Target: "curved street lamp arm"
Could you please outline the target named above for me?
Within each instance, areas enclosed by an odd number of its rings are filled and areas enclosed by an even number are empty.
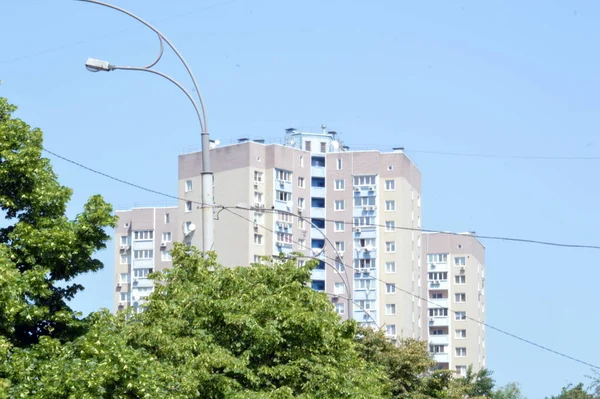
[[[203,122],[200,109],[197,104],[193,97],[188,90],[183,87],[179,82],[167,75],[159,71],[151,69],[147,67],[142,67],[120,66],[112,66],[114,70],[125,70],[136,71],[149,72],[160,76],[168,80],[174,84],[180,89],[184,92],[193,105],[198,117],[200,124],[201,129],[204,130]]]
[[[164,43],[162,38],[159,34],[158,37],[160,44],[160,50],[159,54],[153,63],[150,64],[144,67],[145,69],[149,69],[156,65],[161,59],[163,55],[164,51]]]
[[[173,44],[156,28],[146,21],[134,14],[122,8],[96,0],[75,0],[78,1],[96,4],[110,8],[125,14],[137,20],[155,32],[163,40],[164,40],[175,53],[184,65],[193,82],[194,88],[198,96],[202,113],[203,129],[202,134],[203,136],[208,135],[208,128],[205,108],[203,99],[194,74],[183,57]]]

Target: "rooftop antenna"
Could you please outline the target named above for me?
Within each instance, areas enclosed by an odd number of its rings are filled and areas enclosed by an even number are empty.
[[[325,124],[322,124],[321,127],[322,129],[322,133],[325,134],[327,133],[327,128]]]

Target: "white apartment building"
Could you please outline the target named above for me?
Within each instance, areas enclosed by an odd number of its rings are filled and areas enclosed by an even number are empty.
[[[423,233],[422,238],[427,267],[429,346],[433,359],[437,361],[440,368],[454,370],[460,375],[465,375],[469,365],[473,366],[474,371],[486,367],[485,330],[485,247],[470,233],[461,234],[435,233]]]

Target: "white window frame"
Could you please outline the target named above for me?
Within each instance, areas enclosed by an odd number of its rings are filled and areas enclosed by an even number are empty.
[[[164,216],[164,222],[165,224],[169,224],[170,222],[170,215],[169,213],[165,213]]]
[[[255,233],[254,236],[254,244],[259,245],[264,245],[264,236],[260,234]]]
[[[297,181],[298,188],[300,188],[304,189],[305,187],[305,178],[303,177],[299,177],[298,176]]]
[[[186,193],[189,192],[191,192],[193,189],[193,181],[190,179],[185,181],[185,187],[184,189]]]
[[[129,255],[125,254],[120,254],[120,264],[123,265],[129,264]]]
[[[386,304],[385,307],[385,315],[391,316],[396,315],[396,304]]]
[[[129,236],[127,235],[122,235],[120,239],[120,245],[125,246],[125,245],[129,245]]]
[[[134,250],[134,259],[137,260],[152,260],[154,257],[154,251],[151,249],[146,249],[142,250]]]
[[[163,232],[162,235],[162,242],[172,242],[172,233],[170,232]]]
[[[305,210],[305,199],[303,197],[299,197],[298,200],[298,208],[303,210],[304,208]]]
[[[457,266],[466,266],[466,257],[464,256],[460,256],[462,257],[454,257],[454,265]]]
[[[342,159],[340,158],[338,158],[336,162],[336,169],[338,170],[342,170],[343,164]]]
[[[344,283],[342,282],[335,282],[334,285],[334,294],[337,295],[344,295],[346,292],[346,288]]]
[[[467,316],[466,311],[458,311],[456,312],[455,313],[455,321],[465,321],[467,320]]]
[[[466,339],[467,337],[467,330],[465,329],[456,329],[455,332],[455,339]]]
[[[467,348],[465,347],[456,347],[455,350],[455,356],[458,357],[466,357],[467,355]]]
[[[386,200],[385,203],[385,211],[388,212],[392,212],[396,211],[395,200]]]
[[[396,335],[396,325],[394,324],[390,324],[386,325],[386,336],[393,337],[397,336]]]
[[[121,302],[129,302],[130,300],[130,293],[128,292],[121,292],[119,296],[120,303]]]
[[[149,241],[153,240],[154,233],[153,230],[141,230],[137,231],[134,231],[133,234],[134,241]]]
[[[303,168],[304,166],[304,157],[302,156],[300,156],[300,167]]]
[[[455,293],[454,303],[466,303],[466,293]]]
[[[344,211],[345,209],[345,200],[341,199],[343,200],[335,200],[334,203],[334,211]]]
[[[161,253],[161,261],[165,262],[169,262],[173,260],[172,259],[171,252],[170,251],[162,250]]]
[[[465,285],[466,283],[466,275],[455,275],[455,284],[458,285]]]
[[[385,180],[385,191],[395,191],[395,180],[393,179],[387,179],[389,180]]]
[[[396,251],[396,242],[394,241],[386,241],[385,244],[385,252],[388,253],[395,253]]]
[[[130,279],[130,274],[128,273],[120,273],[119,280],[119,282],[123,284],[128,283],[129,283]]]
[[[340,258],[337,258],[335,262],[335,268],[337,273],[345,273],[345,266],[343,262]]]
[[[291,182],[292,172],[286,170],[280,169],[276,169],[275,172],[275,179],[279,181],[290,182]]]
[[[334,191],[344,191],[345,189],[345,179],[335,179],[334,184]]]
[[[389,221],[385,221],[385,232],[395,232],[395,221],[393,220],[387,220]]]
[[[185,206],[185,213],[193,212],[192,211],[193,208],[192,201],[186,201]]]
[[[298,249],[301,250],[305,250],[306,248],[306,243],[305,239],[298,239],[297,244]]]
[[[336,313],[341,315],[344,314],[345,314],[345,303],[341,302],[335,304],[335,309]]]
[[[345,241],[335,241],[336,251],[343,254],[345,251]]]
[[[261,171],[255,170],[254,173],[254,183],[262,183],[263,181],[263,172]]]
[[[395,283],[386,283],[386,294],[395,294],[396,292],[396,287]]]
[[[334,232],[344,232],[345,230],[345,222],[341,221],[335,221],[334,224]]]
[[[393,274],[396,273],[396,262],[394,261],[389,261],[385,262],[385,273],[389,274]]]
[[[298,220],[298,228],[302,230],[305,230],[306,228],[306,224],[304,219],[299,217]]]

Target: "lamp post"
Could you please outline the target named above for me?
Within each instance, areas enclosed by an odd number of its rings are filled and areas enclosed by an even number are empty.
[[[157,34],[160,42],[160,51],[155,61],[144,67],[120,66],[112,65],[108,62],[91,58],[86,61],[86,68],[91,72],[123,70],[149,72],[160,76],[168,80],[184,92],[193,105],[199,120],[201,130],[202,160],[202,230],[202,250],[206,252],[214,249],[214,225],[213,208],[214,202],[213,183],[213,175],[210,158],[210,144],[205,107],[202,96],[193,73],[184,58],[169,40],[156,28],[138,16],[122,8],[96,0],[75,0],[99,5],[110,8],[125,14],[139,21]],[[197,102],[191,94],[179,82],[162,72],[152,69],[162,58],[165,43],[170,47],[184,65],[191,79],[199,101]]]

